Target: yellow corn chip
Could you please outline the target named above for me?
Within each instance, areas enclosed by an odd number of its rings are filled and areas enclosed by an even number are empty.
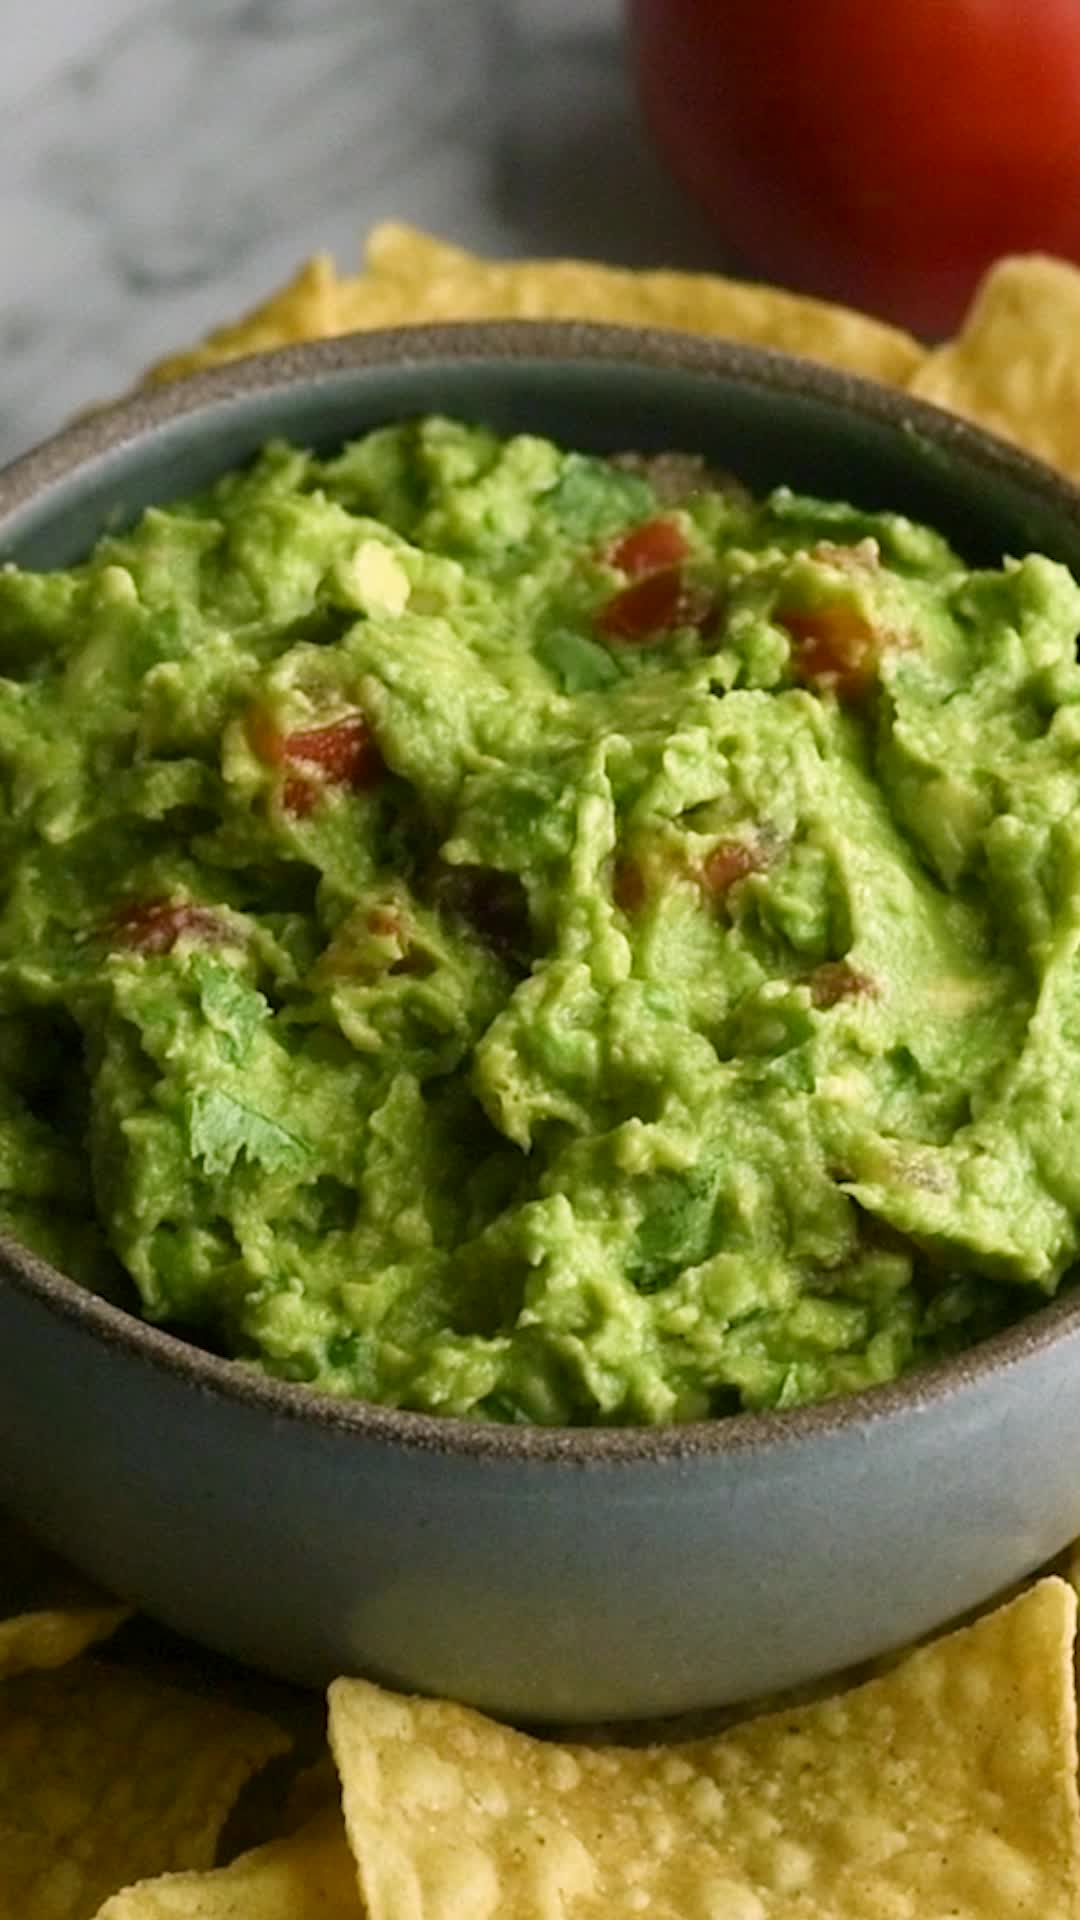
[[[911,1655],[891,1672],[843,1696],[748,1723],[712,1740],[652,1749],[560,1747],[513,1732],[462,1708],[392,1695],[361,1681],[337,1681],[331,1689],[331,1738],[342,1780],[346,1822],[371,1920],[620,1920],[640,1912],[653,1920],[1020,1920],[1075,1920],[1080,1910],[1080,1844],[1073,1667],[1076,1597],[1066,1582],[1048,1578],[1003,1609]]]
[[[297,1832],[247,1853],[225,1868],[207,1873],[179,1873],[142,1881],[105,1901],[95,1920],[363,1920],[355,1864],[347,1844],[339,1807],[319,1815]]]
[[[904,382],[923,358],[918,342],[903,332],[854,311],[776,289],[698,273],[620,269],[576,260],[489,262],[395,222],[375,228],[367,249],[367,270],[357,277],[339,278],[327,257],[312,259],[289,285],[234,325],[215,331],[200,347],[171,356],[150,371],[150,380],[167,380],[228,359],[301,340],[378,327],[485,318],[565,318],[692,331],[780,348],[888,381]]]
[[[146,378],[162,382],[229,359],[316,338],[332,336],[345,330],[339,319],[339,281],[336,269],[329,256],[319,254],[304,264],[290,282],[237,322],[215,329],[199,347],[169,357],[154,367]]]
[[[773,287],[699,273],[618,268],[580,260],[487,261],[399,223],[387,222],[374,228],[365,254],[369,275],[379,281],[396,280],[413,302],[422,301],[421,319],[512,318],[566,318],[697,332],[788,350],[885,380],[908,380],[924,355],[913,337],[859,312]],[[350,282],[341,289],[343,316],[350,314]]]
[[[168,1686],[150,1676],[84,1659],[49,1673],[24,1674],[0,1684],[0,1920],[88,1920],[107,1896],[147,1873],[211,1867],[221,1829],[246,1779],[289,1742],[269,1720]]]
[[[0,1620],[0,1681],[27,1670],[58,1667],[73,1659],[92,1643],[108,1637],[129,1617],[130,1610],[120,1605],[104,1603],[97,1606],[43,1609]]]
[[[279,1830],[283,1833],[290,1833],[306,1825],[319,1814],[330,1808],[340,1812],[341,1795],[339,1779],[331,1756],[328,1751],[296,1774],[292,1782],[279,1818]]]
[[[387,220],[376,224],[369,232],[364,249],[363,264],[368,274],[400,281],[427,282],[446,274],[472,269],[484,272],[501,263],[488,261],[464,248],[403,222]]]
[[[1075,476],[1080,475],[1080,269],[1043,256],[1004,259],[985,276],[960,335],[927,357],[909,381],[911,391],[968,417]]]
[[[79,1575],[31,1539],[15,1522],[0,1514],[0,1680],[28,1669],[59,1666],[75,1657],[93,1642],[109,1636],[129,1615],[130,1610],[95,1589]]]

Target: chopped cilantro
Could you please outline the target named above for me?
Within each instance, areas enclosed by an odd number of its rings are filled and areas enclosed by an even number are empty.
[[[241,1153],[270,1171],[300,1171],[310,1159],[310,1150],[305,1142],[263,1113],[219,1089],[207,1089],[194,1092],[188,1103],[188,1126],[190,1149],[211,1175],[228,1174]]]

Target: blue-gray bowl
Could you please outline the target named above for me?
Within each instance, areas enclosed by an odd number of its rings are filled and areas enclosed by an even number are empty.
[[[92,1576],[178,1630],[241,1659],[307,1681],[359,1670],[404,1688],[443,1693],[516,1718],[575,1720],[664,1714],[759,1694],[856,1662],[933,1629],[1042,1563],[1080,1531],[1080,1305],[1068,1296],[959,1358],[882,1388],[809,1409],[656,1430],[533,1430],[445,1420],[324,1398],[205,1353],[91,1295],[10,1244],[0,1249],[0,1501]],[[243,362],[118,407],[63,434],[0,476],[0,558],[48,568],[80,557],[105,527],[200,487],[277,435],[325,447],[380,423],[432,409],[544,433],[579,447],[696,450],[758,487],[779,482],[911,513],[940,527],[975,561],[1036,547],[1080,569],[1080,496],[1055,475],[959,422],[900,395],[784,357],[666,334],[527,323],[358,336]]]

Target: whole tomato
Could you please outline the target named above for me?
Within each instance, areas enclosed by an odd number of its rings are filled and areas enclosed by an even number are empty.
[[[647,119],[674,173],[714,218],[727,244],[766,275],[884,313],[931,337],[956,326],[979,274],[1003,252],[1040,250],[1080,259],[1080,0],[627,0],[638,86]]]

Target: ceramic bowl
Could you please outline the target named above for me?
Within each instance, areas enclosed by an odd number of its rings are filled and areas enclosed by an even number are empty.
[[[513,1718],[583,1720],[665,1714],[785,1688],[915,1638],[987,1598],[1080,1535],[1080,1305],[1066,1297],[962,1357],[889,1386],[810,1409],[659,1430],[531,1430],[446,1420],[328,1399],[209,1355],[137,1320],[9,1245],[0,1257],[0,1501],[99,1581],[185,1634],[243,1660],[307,1682],[359,1670],[402,1688],[443,1693]],[[375,424],[433,409],[548,434],[583,448],[693,449],[757,487],[781,481],[930,519],[977,562],[1036,546],[1080,568],[1080,498],[1068,485],[1006,447],[907,397],[778,356],[664,334],[523,323],[352,337],[251,360],[131,402],[66,432],[0,476],[0,556],[47,568],[81,556],[105,526],[196,488],[280,434],[326,448]]]

